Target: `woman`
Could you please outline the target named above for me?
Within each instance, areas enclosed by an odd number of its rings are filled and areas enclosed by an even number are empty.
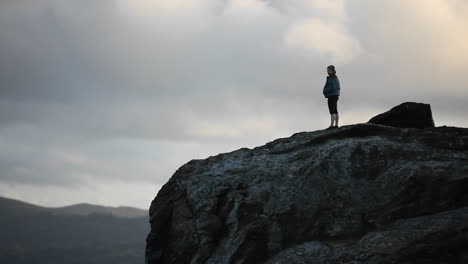
[[[329,111],[331,115],[331,124],[329,128],[338,128],[338,121],[339,119],[337,107],[337,103],[340,93],[340,85],[338,77],[336,75],[336,71],[334,65],[328,65],[327,70],[328,75],[327,78],[326,83],[323,89],[323,93],[326,98],[328,98],[328,105]]]

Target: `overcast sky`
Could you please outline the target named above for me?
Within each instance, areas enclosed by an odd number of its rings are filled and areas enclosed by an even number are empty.
[[[1,0],[0,6],[0,195],[47,206],[61,206],[81,202],[109,205],[128,205],[147,209],[160,188],[180,166],[192,159],[199,159],[245,147],[252,148],[281,137],[288,137],[297,132],[318,130],[329,126],[329,113],[322,91],[326,78],[326,65],[334,64],[341,83],[341,94],[338,104],[341,125],[360,123],[405,101],[430,103],[436,125],[468,127],[468,15],[468,0],[458,0],[186,0]]]

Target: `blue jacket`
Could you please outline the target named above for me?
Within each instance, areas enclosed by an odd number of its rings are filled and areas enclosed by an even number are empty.
[[[326,98],[327,98],[330,96],[335,96],[333,95],[339,96],[340,94],[340,85],[338,77],[334,74],[327,76],[326,84],[325,85],[323,89],[323,93]]]

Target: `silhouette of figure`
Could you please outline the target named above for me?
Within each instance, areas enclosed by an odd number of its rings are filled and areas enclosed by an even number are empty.
[[[323,89],[323,93],[326,98],[328,98],[328,104],[329,112],[331,116],[331,125],[327,129],[334,128],[338,128],[338,123],[339,117],[337,107],[337,102],[339,98],[340,92],[340,85],[338,77],[337,77],[335,68],[332,64],[327,67],[327,71],[328,75],[325,85]]]

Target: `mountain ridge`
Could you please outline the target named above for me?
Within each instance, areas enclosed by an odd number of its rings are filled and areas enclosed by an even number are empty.
[[[4,211],[8,209],[20,213],[28,213],[26,214],[41,212],[48,212],[59,215],[79,215],[102,214],[112,215],[117,217],[124,218],[147,217],[148,211],[143,209],[127,206],[106,206],[87,203],[81,203],[57,207],[48,207],[34,204],[17,199],[0,196],[0,210]],[[17,210],[27,210],[23,212]]]
[[[92,211],[80,214],[73,212],[63,211],[52,208],[33,205],[19,200],[0,197],[0,263],[14,263],[19,264],[34,263],[38,264],[81,263],[97,263],[101,264],[110,263],[120,263],[124,264],[135,263],[142,263],[144,259],[144,243],[142,239],[149,230],[148,225],[148,213],[141,217],[127,217],[117,216],[108,212],[101,212],[101,208],[91,208]]]

